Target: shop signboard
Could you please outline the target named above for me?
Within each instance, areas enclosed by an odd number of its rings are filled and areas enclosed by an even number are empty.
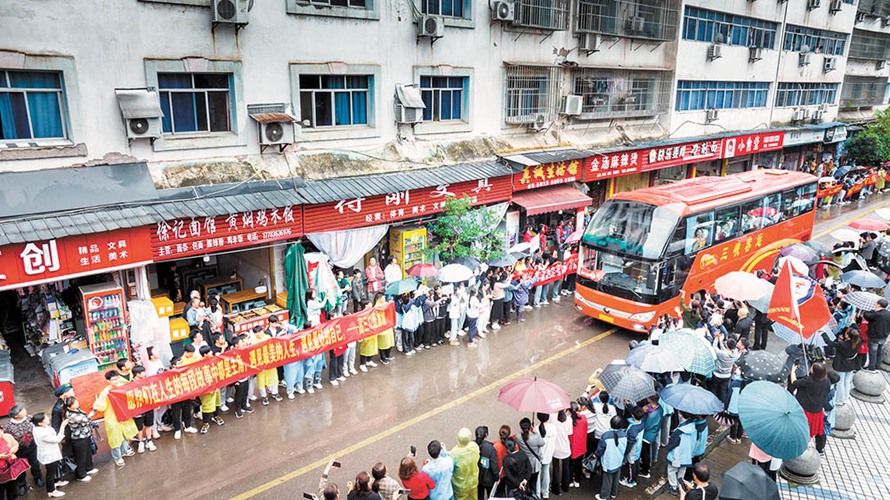
[[[800,129],[790,129],[785,131],[785,135],[783,145],[786,148],[800,145],[816,143],[821,143],[825,136],[825,129],[815,128],[804,128]]]
[[[521,172],[514,174],[513,179],[513,187],[514,191],[519,191],[533,189],[578,181],[581,168],[581,160],[572,160],[551,163],[534,166],[525,166]]]
[[[390,223],[403,220],[428,216],[441,212],[445,200],[452,197],[468,196],[474,206],[509,201],[512,190],[512,176],[496,177],[452,184],[446,184],[420,189],[407,190],[372,196],[358,196],[333,202],[310,205],[304,205],[304,230],[306,234],[333,231]]]
[[[600,180],[613,177],[712,160],[720,158],[722,143],[720,139],[708,139],[606,154],[596,154],[585,161],[584,178],[585,182]]]
[[[155,261],[170,260],[219,252],[242,247],[254,246],[281,240],[294,239],[302,235],[302,220],[300,206],[289,205],[280,208],[242,212],[213,217],[183,218],[159,222],[151,228],[151,255]]]
[[[779,150],[783,148],[785,135],[785,131],[773,131],[767,132],[741,135],[732,137],[723,138],[722,158],[726,159],[769,151]]]
[[[826,130],[824,136],[824,143],[833,143],[844,142],[847,138],[847,131],[846,126],[839,126],[837,127],[833,127]]]
[[[134,267],[151,262],[152,258],[149,245],[149,231],[147,227],[141,227],[38,241],[0,247],[0,290],[53,281],[105,271]]]

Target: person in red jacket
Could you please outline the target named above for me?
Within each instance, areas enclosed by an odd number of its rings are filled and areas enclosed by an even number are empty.
[[[430,491],[436,487],[436,482],[428,475],[424,472],[418,470],[414,457],[409,455],[403,458],[400,464],[399,471],[399,476],[404,487],[410,490],[408,498],[414,500],[429,500],[430,496]]]
[[[508,454],[508,450],[505,444],[508,439],[512,439],[514,443],[516,439],[511,430],[510,426],[506,425],[502,425],[499,430],[499,440],[493,443],[497,456],[498,461],[496,470],[500,471],[499,475],[500,479],[504,477],[502,466],[504,457]],[[509,450],[510,453],[515,450]]]
[[[587,452],[588,428],[588,423],[587,416],[579,412],[580,406],[577,402],[573,401],[569,409],[572,421],[572,433],[570,437],[571,457],[570,456],[571,487],[580,488],[580,481],[582,477],[582,459]]]

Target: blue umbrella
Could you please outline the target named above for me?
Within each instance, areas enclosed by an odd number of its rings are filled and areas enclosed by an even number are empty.
[[[852,165],[846,165],[838,168],[834,173],[834,177],[838,179],[839,179],[844,176],[852,169]]]
[[[629,351],[625,361],[630,365],[634,366],[647,373],[660,373],[686,370],[676,355],[671,351],[659,345],[645,344],[637,347]]]
[[[843,273],[840,277],[841,281],[862,288],[882,288],[886,285],[885,281],[875,274],[869,271],[861,270],[854,270]]]
[[[809,426],[803,410],[795,398],[781,386],[768,381],[757,381],[749,384],[741,391],[739,402],[739,417],[742,425],[751,441],[765,453],[773,457],[787,460],[799,457],[806,449],[809,442]]]
[[[723,411],[723,403],[715,396],[710,392],[700,387],[685,383],[677,383],[669,386],[663,389],[660,394],[665,403],[683,412],[694,415],[711,415]]]

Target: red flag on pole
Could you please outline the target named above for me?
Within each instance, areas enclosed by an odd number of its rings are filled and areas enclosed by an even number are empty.
[[[768,309],[767,317],[772,320],[800,333],[804,338],[809,339],[818,330],[831,321],[831,315],[824,294],[818,283],[807,277],[793,274],[790,262],[786,261],[780,271]]]

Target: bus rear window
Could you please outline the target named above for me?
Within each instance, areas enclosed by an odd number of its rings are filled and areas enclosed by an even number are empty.
[[[636,202],[613,200],[606,202],[596,213],[587,228],[582,238],[583,242],[611,251],[651,258],[660,257],[677,224],[678,217],[672,209],[666,206],[662,207]]]

